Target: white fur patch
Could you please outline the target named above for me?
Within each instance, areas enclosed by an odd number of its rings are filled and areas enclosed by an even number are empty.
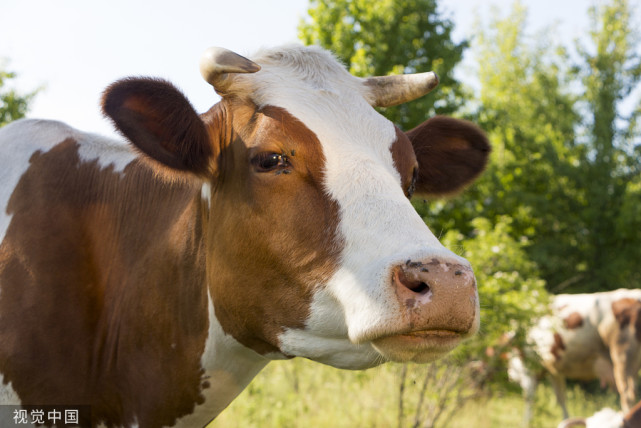
[[[13,388],[10,382],[9,383],[5,383],[3,374],[0,374],[0,405],[17,405],[22,404],[17,394]]]
[[[204,182],[201,188],[201,199],[206,202],[208,208],[211,208],[211,186],[209,182]]]
[[[347,329],[344,323],[335,321],[344,319],[344,315],[339,304],[333,296],[321,289],[314,296],[310,311],[311,315],[306,324],[307,329],[288,329],[279,336],[281,350],[288,355],[301,355],[318,362],[340,368],[347,369],[363,369],[375,366],[384,362],[379,353],[374,350],[371,344],[354,345],[347,337]]]
[[[604,408],[590,417],[586,419],[586,428],[622,428],[624,425],[624,419],[622,414],[610,408]]]
[[[87,162],[97,161],[99,166],[103,169],[112,168],[114,173],[122,173],[127,165],[128,165],[138,157],[138,154],[134,151],[130,145],[124,142],[107,138],[99,135],[82,133],[81,136],[86,138],[80,139],[79,155],[82,161]]]
[[[17,406],[21,404],[21,401],[12,386],[10,382],[5,383],[3,374],[0,373],[0,406]],[[8,427],[17,426],[13,418],[13,407],[6,407],[4,408],[0,408],[0,427]],[[32,424],[24,424],[20,426],[35,426]]]

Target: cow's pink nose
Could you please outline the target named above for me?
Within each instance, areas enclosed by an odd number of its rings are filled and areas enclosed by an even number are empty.
[[[417,261],[409,260],[405,263],[393,268],[392,285],[395,289],[396,294],[410,321],[410,329],[415,330],[447,330],[459,332],[466,332],[471,329],[476,316],[477,306],[477,294],[475,277],[470,267],[462,264],[445,260],[433,259],[429,261]]]

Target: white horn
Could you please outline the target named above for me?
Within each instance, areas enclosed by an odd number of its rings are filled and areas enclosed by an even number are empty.
[[[229,50],[218,47],[209,47],[202,55],[200,61],[200,72],[204,79],[214,87],[217,92],[224,93],[230,84],[229,74],[240,73],[254,73],[260,70],[260,66],[252,61]]]
[[[435,88],[439,82],[438,76],[433,72],[426,72],[424,73],[383,76],[366,78],[364,82],[371,90],[373,101],[371,106],[380,107],[387,107],[396,105],[411,101],[425,95]]]

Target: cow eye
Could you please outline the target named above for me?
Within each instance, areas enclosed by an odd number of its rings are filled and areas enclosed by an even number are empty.
[[[251,161],[253,165],[254,165],[258,172],[265,172],[272,171],[276,169],[288,166],[288,161],[286,156],[281,154],[275,153],[264,152],[257,155]]]

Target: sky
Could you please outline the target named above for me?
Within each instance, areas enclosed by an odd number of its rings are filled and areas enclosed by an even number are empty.
[[[250,55],[259,48],[297,42],[297,26],[306,13],[309,0],[181,0],[157,0],[153,2],[129,0],[32,0],[6,1],[1,3],[0,28],[0,61],[5,60],[4,68],[16,72],[15,87],[22,92],[42,88],[34,100],[28,116],[59,120],[86,131],[115,136],[112,125],[101,116],[99,105],[101,93],[111,82],[126,76],[155,76],[170,80],[184,92],[198,112],[204,112],[218,100],[212,88],[200,76],[198,64],[201,53],[209,46],[221,46],[243,55]],[[574,39],[587,32],[588,24],[587,10],[594,0],[521,0],[528,9],[528,28],[533,31],[548,27],[565,44],[572,45]],[[469,37],[476,19],[489,19],[491,6],[505,16],[511,9],[514,0],[442,0],[438,3],[443,15],[455,23],[454,41]]]

